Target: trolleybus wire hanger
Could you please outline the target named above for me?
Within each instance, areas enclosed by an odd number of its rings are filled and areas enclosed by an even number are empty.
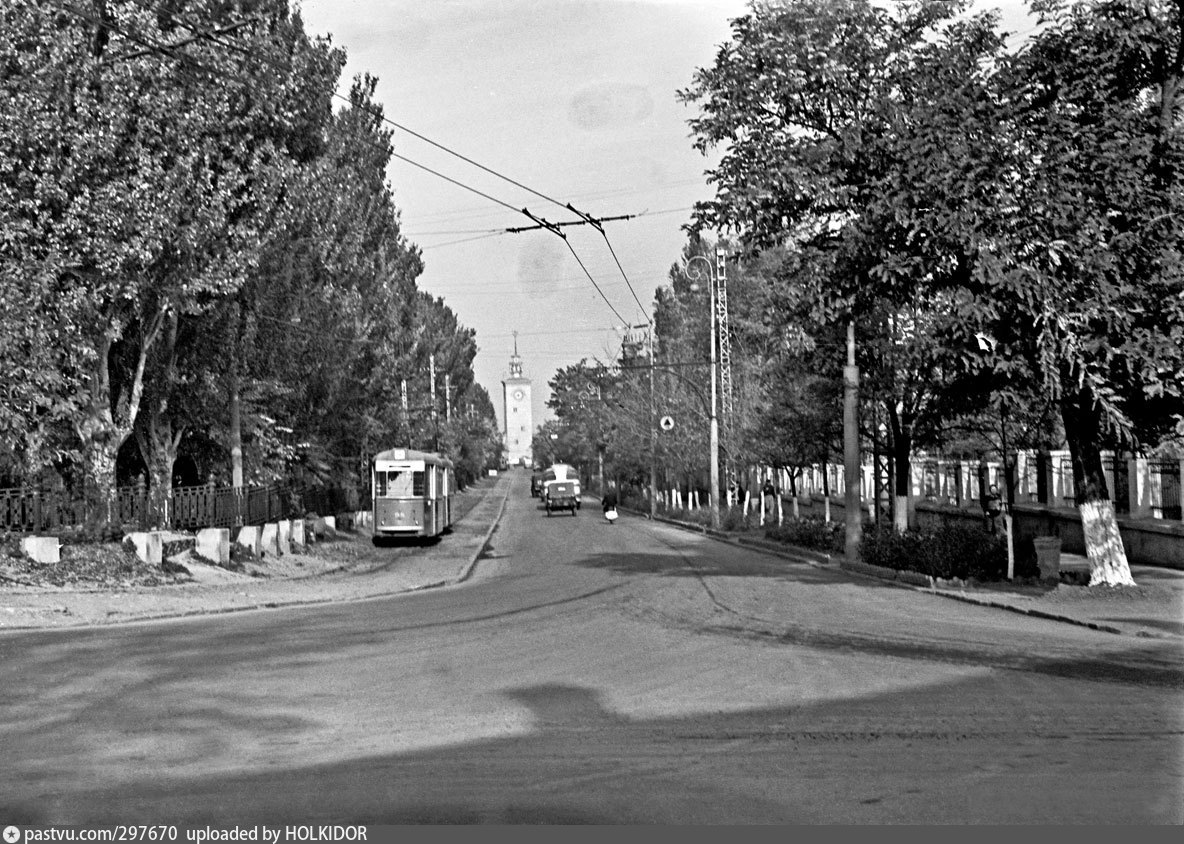
[[[517,209],[507,203],[382,146],[382,149],[390,155],[420,168],[447,181],[504,207],[524,214],[539,227],[548,229],[562,238],[575,259],[601,297],[622,323],[628,322],[612,304],[596,282],[557,224],[549,222],[532,214],[527,208]],[[57,0],[49,0],[58,8],[76,17],[101,26],[105,26],[156,53],[184,62],[188,61],[214,75],[227,79],[233,78],[216,69],[206,67],[184,53],[178,56],[167,46],[133,35],[112,21],[97,19]],[[365,104],[361,104],[362,108],[376,118],[416,137],[454,156],[537,196],[576,213],[591,224],[595,218],[577,211],[570,203],[565,204],[478,163],[376,112]],[[285,73],[289,70],[262,53],[220,37],[211,30],[198,27],[173,13],[167,13],[170,18],[191,31],[205,36],[208,40],[257,59]],[[349,97],[334,91],[333,96],[355,105]],[[361,142],[379,148],[377,144],[360,137]]]

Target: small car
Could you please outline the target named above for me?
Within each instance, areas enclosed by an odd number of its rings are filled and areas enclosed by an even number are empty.
[[[555,510],[569,510],[574,517],[579,507],[578,481],[566,480],[548,480],[545,484],[543,495],[544,506],[548,516]]]

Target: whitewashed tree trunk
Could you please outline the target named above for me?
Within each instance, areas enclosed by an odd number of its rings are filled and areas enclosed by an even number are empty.
[[[1112,500],[1095,500],[1083,503],[1079,506],[1087,554],[1091,570],[1090,586],[1101,585],[1115,586],[1124,585],[1135,585],[1122,542]]]
[[[909,497],[897,495],[895,499],[894,518],[894,529],[898,532],[902,533],[908,530],[909,522],[908,513]]]

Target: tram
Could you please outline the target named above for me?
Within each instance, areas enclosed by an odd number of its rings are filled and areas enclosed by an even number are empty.
[[[452,500],[454,483],[452,462],[438,454],[409,449],[397,448],[381,452],[375,456],[372,466],[373,540],[378,545],[382,540],[396,537],[417,538],[436,537],[450,529],[452,522]]]

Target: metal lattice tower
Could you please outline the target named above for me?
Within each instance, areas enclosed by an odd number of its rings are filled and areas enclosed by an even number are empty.
[[[734,410],[733,385],[731,367],[730,332],[728,319],[726,271],[726,255],[722,247],[717,247],[716,253],[717,263],[717,297],[716,297],[722,413],[722,427],[724,451],[730,464],[732,451]]]

